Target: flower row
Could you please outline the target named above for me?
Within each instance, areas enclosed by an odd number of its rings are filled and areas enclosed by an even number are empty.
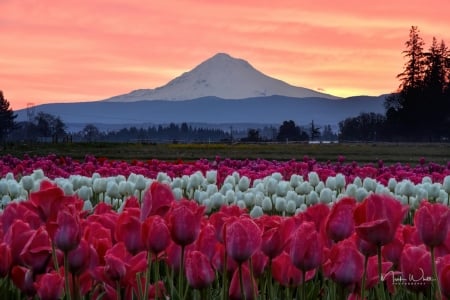
[[[60,187],[44,179],[37,191],[30,193],[29,200],[9,204],[0,215],[0,293],[8,298],[38,297],[42,299],[149,299],[160,298],[181,299],[202,298],[243,299],[288,298],[315,299],[319,297],[331,299],[363,299],[424,297],[430,299],[450,296],[450,209],[447,205],[422,201],[415,211],[411,225],[403,223],[410,211],[409,207],[389,195],[370,194],[359,202],[353,197],[340,197],[332,207],[322,203],[313,205],[293,216],[264,215],[255,219],[237,205],[225,206],[210,214],[205,214],[206,206],[184,199],[176,200],[173,189],[166,184],[154,180],[145,191],[140,202],[135,196],[126,197],[120,212],[102,201],[90,211],[83,210],[84,202],[77,195],[67,196]]]

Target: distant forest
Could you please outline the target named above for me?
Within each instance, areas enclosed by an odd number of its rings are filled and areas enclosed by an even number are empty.
[[[154,143],[169,142],[173,143],[192,142],[263,142],[276,141],[280,142],[303,141],[380,141],[403,142],[450,142],[450,51],[443,40],[439,42],[434,38],[427,50],[417,27],[412,26],[403,53],[406,60],[403,71],[397,76],[400,82],[398,90],[387,97],[384,104],[386,110],[385,114],[365,113],[340,121],[337,133],[329,124],[321,127],[315,125],[313,120],[306,126],[300,127],[291,120],[284,121],[279,127],[267,126],[259,128],[235,129],[198,128],[186,123],[150,126],[146,128],[134,127],[105,132],[101,131],[93,124],[87,124],[80,132],[67,134],[65,125],[59,117],[41,112],[26,122],[14,123],[16,117],[0,90],[0,142],[133,142]]]

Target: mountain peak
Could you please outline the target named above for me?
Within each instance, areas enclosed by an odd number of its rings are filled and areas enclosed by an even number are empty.
[[[122,102],[130,102],[144,100],[185,100],[201,98],[202,97],[213,96],[225,99],[238,99],[278,95],[301,98],[310,97],[318,97],[336,99],[336,97],[305,88],[292,86],[280,80],[267,76],[256,69],[244,59],[235,58],[226,53],[217,53],[191,70],[172,80],[165,85],[154,89],[142,89],[134,91],[128,94],[118,96],[107,99],[107,101]]]

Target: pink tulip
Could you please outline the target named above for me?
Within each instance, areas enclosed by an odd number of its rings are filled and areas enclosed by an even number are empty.
[[[315,228],[315,224],[311,222],[303,222],[296,231],[292,234],[292,238],[290,246],[290,256],[293,264],[298,268],[303,271],[308,271],[314,269],[318,267],[322,264],[323,254],[323,244],[318,233]]]
[[[63,294],[64,290],[64,279],[60,274],[53,271],[53,272],[43,274],[43,275],[39,276],[37,280],[34,284],[38,297],[43,300],[56,300],[61,298]]]
[[[303,283],[302,276],[302,272],[297,267],[293,265],[289,254],[283,251],[280,255],[275,258],[272,262],[271,272],[274,279],[276,281],[285,287],[294,287],[298,286]],[[315,272],[314,268],[313,270],[306,272],[306,276],[305,281],[311,280],[315,276]]]
[[[356,233],[362,239],[378,246],[384,245],[389,243],[394,239],[397,228],[402,222],[408,210],[408,208],[392,197],[376,194],[372,194],[355,208],[354,215]]]
[[[165,221],[161,216],[157,215],[153,215],[145,219],[146,220],[142,223],[141,236],[142,241],[146,249],[147,250],[157,255],[161,252],[167,248],[170,243],[170,233]]]
[[[54,242],[57,248],[67,253],[67,252],[76,248],[80,242],[81,238],[81,230],[80,221],[76,211],[73,209],[64,209],[59,211],[57,219],[57,228],[54,235]]]
[[[235,220],[226,226],[226,244],[225,244],[227,253],[231,257],[237,262],[241,264],[247,260],[261,247],[262,239],[262,234],[260,229],[255,222],[248,217],[242,217]]]
[[[444,242],[450,227],[450,210],[448,206],[438,203],[432,204],[427,201],[423,201],[421,204],[419,209],[415,212],[414,219],[414,223],[417,230],[420,238],[422,242],[426,245],[430,247],[434,247],[442,245]]]
[[[242,295],[239,280],[239,269],[236,269],[233,275],[230,283],[229,292],[229,299],[234,300],[238,300],[245,299],[250,300],[255,299],[254,296],[257,292],[257,285],[255,281],[251,276],[249,269],[243,264],[242,269],[243,293],[246,295]]]
[[[200,230],[201,223],[205,209],[205,207],[197,205],[197,203],[192,201],[186,200],[182,200],[175,203],[172,207],[168,213],[168,222],[169,228],[173,241],[177,244],[181,246],[185,246],[193,243],[198,237]]]
[[[325,222],[325,229],[327,234],[330,239],[336,242],[340,241],[350,236],[354,232],[354,228],[353,213],[356,203],[355,199],[347,197],[342,199],[333,206]]]
[[[32,230],[32,234],[20,253],[20,256],[24,264],[32,270],[35,274],[44,272],[47,266],[51,259],[52,252],[51,241],[49,236],[46,230],[42,226],[36,230]]]
[[[156,181],[154,181],[150,187],[145,193],[144,196],[141,209],[140,220],[143,221],[149,216],[157,214],[164,217],[169,210],[171,205],[175,200],[175,198],[170,187],[166,185]]]
[[[130,253],[135,254],[144,249],[144,245],[142,241],[141,232],[141,223],[139,219],[139,209],[135,208],[128,208],[123,211],[119,216],[118,220],[117,220],[115,236],[117,241],[124,243],[127,249]]]
[[[186,276],[188,283],[192,288],[196,289],[200,289],[208,287],[215,279],[215,273],[207,256],[199,251],[189,251],[186,256],[186,261],[185,268]]]

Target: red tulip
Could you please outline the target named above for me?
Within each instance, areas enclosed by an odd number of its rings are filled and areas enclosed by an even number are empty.
[[[350,236],[354,231],[354,225],[353,214],[356,203],[355,199],[348,197],[342,199],[333,206],[325,222],[325,229],[327,234],[330,239],[336,242],[343,240]]]
[[[231,217],[238,217],[243,214],[245,210],[239,208],[238,206],[232,205],[231,206],[223,205],[218,212],[212,214],[209,218],[210,223],[214,226],[217,240],[222,243],[224,242],[224,225],[227,219]]]
[[[143,221],[149,216],[157,214],[164,217],[169,210],[172,203],[176,200],[170,187],[155,180],[151,185],[149,189],[145,192],[141,208],[140,220]]]
[[[354,215],[356,233],[362,239],[378,246],[384,245],[390,243],[394,238],[397,228],[402,222],[408,210],[408,206],[403,206],[399,201],[389,196],[376,194],[372,194],[355,208]]]
[[[199,251],[189,251],[186,256],[186,261],[185,268],[186,276],[188,283],[192,288],[196,289],[200,289],[208,287],[215,279],[215,273],[207,256]]]
[[[33,231],[30,227],[28,223],[26,223],[21,220],[15,220],[4,236],[4,241],[10,245],[11,252],[12,256],[12,265],[24,265],[20,254],[23,249],[25,245],[29,240],[29,238],[33,235]]]
[[[446,255],[446,256],[439,258],[437,264],[438,274],[438,278],[441,289],[442,295],[448,298],[450,298],[450,255]]]
[[[41,300],[56,300],[61,298],[63,294],[64,290],[64,279],[60,274],[53,271],[53,272],[49,273],[45,273],[44,275],[39,276],[34,284],[35,289],[38,296]]]
[[[426,245],[430,247],[434,247],[439,246],[444,243],[446,237],[449,230],[450,224],[450,209],[445,205],[437,203],[432,204],[427,201],[423,201],[421,204],[419,209],[415,212],[414,219],[414,224],[417,229],[420,238],[422,242]]]
[[[364,257],[358,250],[353,242],[349,240],[345,240],[333,245],[328,255],[328,259],[323,266],[324,274],[336,282],[345,286],[349,286],[360,282],[362,278],[364,270]]]
[[[86,222],[86,226],[84,232],[84,238],[95,250],[99,259],[99,264],[104,265],[105,261],[104,262],[104,257],[106,253],[113,245],[111,235],[111,231],[98,222],[90,221],[91,222]]]
[[[424,245],[416,246],[411,245],[407,244],[409,245],[405,245],[400,261],[400,268],[402,275],[406,280],[405,284],[408,289],[415,292],[424,292],[429,289],[431,284],[431,280],[427,280],[427,278],[432,278],[431,254]]]
[[[292,235],[289,253],[293,264],[298,268],[303,271],[308,271],[316,268],[322,264],[323,254],[323,244],[321,241],[319,234],[316,230],[315,224],[311,222],[303,222],[299,227]]]
[[[382,247],[382,255],[384,259],[393,263],[394,267],[398,266],[403,248],[405,244],[405,243],[403,239],[403,235],[404,225],[400,224],[400,225],[397,230],[394,238],[391,242],[387,244]]]
[[[4,242],[3,242],[1,243],[0,244],[0,258],[1,256],[0,265],[0,278],[5,277],[9,272],[12,265],[12,258],[11,249],[9,245]]]
[[[141,223],[139,219],[139,209],[133,208],[128,208],[123,211],[119,216],[116,227],[115,235],[117,242],[123,242],[128,250],[131,254],[135,254],[144,249],[144,246],[141,235]]]
[[[262,223],[261,224],[263,231],[261,248],[262,252],[266,255],[271,259],[277,257],[283,250],[287,240],[282,234],[281,230],[282,222],[281,217],[277,216],[270,216],[264,215],[257,220]]]
[[[14,266],[11,271],[11,278],[15,286],[23,293],[28,296],[33,297],[36,293],[36,291],[34,285],[33,277],[33,273],[31,270],[21,266]]]
[[[81,240],[77,248],[74,249],[69,252],[67,257],[68,261],[69,271],[73,274],[77,274],[77,275],[82,273],[89,268],[91,264],[95,265],[98,264],[98,259],[97,254],[95,250],[85,239],[81,239]]]
[[[205,209],[205,206],[198,206],[197,202],[186,200],[182,200],[173,205],[168,214],[169,222],[168,222],[171,235],[172,238],[175,243],[181,246],[185,246],[193,243],[197,238],[199,234],[200,230],[201,223]]]
[[[366,276],[365,285],[365,289],[369,290],[376,286],[379,282],[380,278],[378,272],[378,257],[373,256],[368,259]],[[382,272],[383,276],[387,276],[391,274],[390,270],[392,266],[392,262],[386,261],[382,261]],[[387,282],[387,286],[390,292],[394,292],[394,288],[393,285],[394,281],[387,278],[383,279]],[[361,285],[358,283],[359,287]]]
[[[157,215],[153,215],[145,219],[146,220],[142,223],[141,236],[145,249],[157,255],[158,254],[167,248],[170,243],[170,233],[165,221],[161,216]]]
[[[229,256],[233,258],[237,262],[240,264],[244,262],[250,258],[261,246],[262,240],[262,234],[260,229],[254,221],[248,217],[242,217],[235,220],[226,226],[226,250]]]
[[[257,286],[255,280],[251,276],[249,269],[244,265],[242,265],[242,274],[243,288],[244,296],[241,292],[239,278],[239,269],[236,269],[233,275],[230,283],[229,292],[229,299],[236,300],[246,299],[249,300],[255,299],[253,294],[257,294]]]
[[[207,223],[202,226],[198,239],[195,243],[195,249],[201,252],[207,256],[209,260],[213,260],[212,259],[215,253],[217,241],[215,233],[215,229],[213,225],[209,223]]]
[[[81,239],[81,232],[80,221],[78,216],[74,210],[63,209],[59,211],[57,219],[57,227],[56,231],[54,235],[54,242],[57,248],[67,253],[69,251],[75,249],[78,245]]]
[[[36,230],[32,230],[32,234],[20,253],[20,256],[24,264],[32,270],[34,274],[45,272],[48,263],[50,262],[52,253],[51,241],[49,236],[47,232],[43,227],[40,227]]]
[[[105,257],[105,266],[104,271],[108,278],[110,278],[113,282],[123,280],[126,275],[127,269],[129,266],[127,262],[132,257],[127,251],[125,246],[123,242],[119,242],[106,252]]]
[[[283,252],[273,260],[271,270],[274,280],[281,284],[282,286],[287,287],[295,287],[302,284],[302,272],[297,267],[293,265],[290,257],[288,253]],[[313,270],[306,272],[306,276],[305,281],[311,280],[315,276],[315,272],[314,268]]]
[[[220,272],[224,272],[226,271],[228,275],[229,274],[233,273],[238,267],[237,263],[233,258],[228,256],[227,259],[227,263],[226,270],[224,265],[225,251],[226,251],[224,245],[220,243],[217,243],[215,249],[215,253],[211,261],[213,266],[216,271]]]

